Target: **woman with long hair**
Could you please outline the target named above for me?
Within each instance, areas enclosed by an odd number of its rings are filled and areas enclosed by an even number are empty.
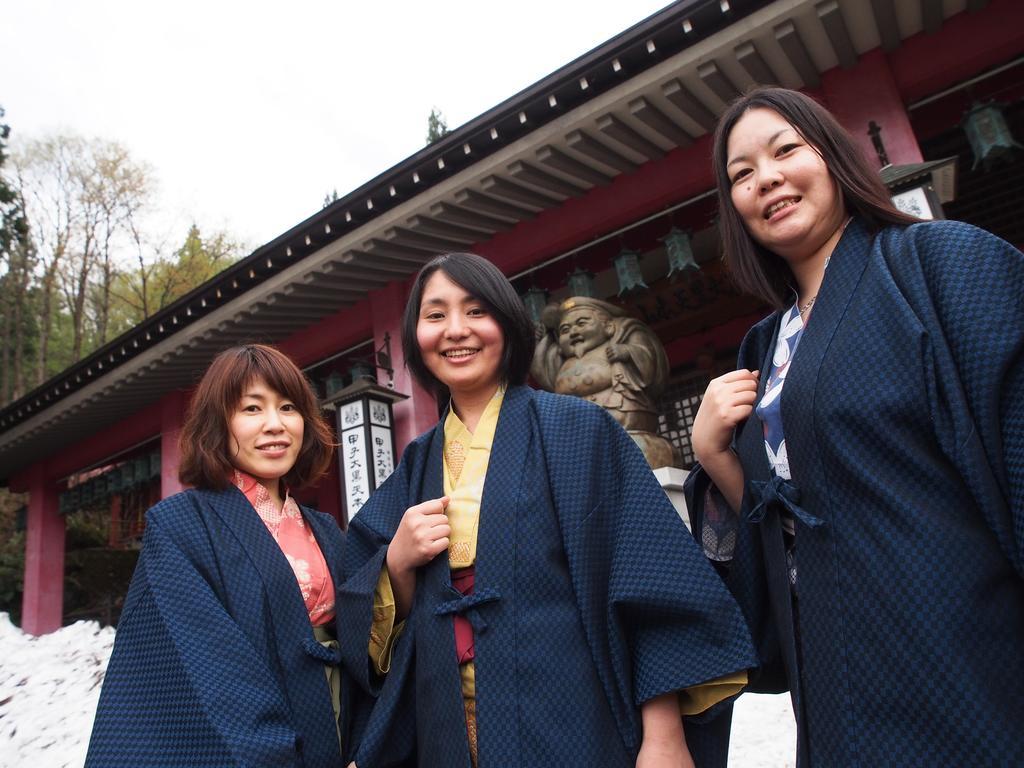
[[[228,349],[216,357],[198,385],[180,436],[180,480],[193,488],[163,500],[147,512],[142,551],[127,596],[103,686],[86,763],[91,768],[107,766],[342,766],[341,736],[348,731],[346,707],[341,708],[341,693],[334,578],[344,539],[333,517],[297,505],[290,491],[316,481],[326,471],[333,454],[333,440],[309,383],[291,360],[275,348],[253,344]]]
[[[418,274],[403,318],[403,348],[411,373],[448,405],[439,424],[410,443],[398,468],[351,521],[338,608],[352,632],[341,644],[347,668],[378,699],[354,760],[359,768],[382,768],[416,757],[420,766],[605,766],[609,768],[692,767],[679,714],[699,713],[738,691],[754,658],[742,617],[663,492],[635,443],[605,410],[582,399],[535,391],[524,385],[535,345],[534,327],[510,283],[493,264],[477,255],[452,253],[434,258]],[[379,651],[367,664],[366,636],[385,613],[396,623],[378,633]]]
[[[1024,522],[1024,255],[992,234],[956,221],[920,222],[900,212],[850,136],[824,108],[802,93],[762,87],[739,99],[721,117],[713,147],[725,257],[738,285],[776,310],[749,331],[740,348],[738,369],[710,382],[691,433],[699,465],[688,480],[695,531],[721,568],[750,625],[762,664],[749,690],[791,692],[798,728],[798,766],[1024,765]]]

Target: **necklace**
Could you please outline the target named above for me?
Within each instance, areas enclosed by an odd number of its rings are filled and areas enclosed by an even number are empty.
[[[809,298],[803,305],[798,308],[798,314],[802,317],[809,311],[816,301],[817,293]],[[841,236],[852,220],[852,215],[846,218],[839,231]],[[824,276],[824,272],[827,268],[831,258],[831,254],[825,258],[824,266],[822,271]]]

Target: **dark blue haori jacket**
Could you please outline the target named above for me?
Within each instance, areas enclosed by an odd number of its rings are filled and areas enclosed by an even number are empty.
[[[188,490],[164,500],[148,511],[142,551],[128,592],[101,694],[86,763],[89,768],[140,766],[266,766],[343,766],[323,664],[341,661],[314,640],[308,614],[291,566],[256,512],[241,492],[233,487],[222,492]],[[304,508],[302,514],[315,536],[334,578],[342,554],[343,534],[330,516]]]
[[[355,759],[360,768],[378,768],[410,762],[424,767],[469,768],[470,762],[453,627],[453,612],[464,612],[475,627],[476,706],[480,768],[527,768],[577,766],[633,768],[641,737],[638,706],[659,694],[685,688],[750,667],[756,661],[742,615],[686,530],[636,445],[604,410],[582,400],[513,386],[505,394],[489,461],[480,511],[474,594],[466,598],[451,587],[447,552],[419,571],[414,603],[384,684],[372,679],[367,656],[373,594],[389,542],[408,506],[443,496],[443,422],[409,445],[398,468],[351,521],[338,609],[350,631],[341,646],[351,674],[380,695]]]
[[[1003,241],[966,223],[940,222],[886,228],[874,236],[856,219],[847,229],[832,256],[812,314],[790,368],[781,400],[792,483],[771,482],[760,420],[752,417],[736,431],[735,443],[747,484],[728,583],[748,619],[763,667],[750,690],[791,691],[798,725],[798,762],[801,767],[954,766],[1024,766],[1024,255]],[[762,389],[770,369],[778,323],[777,314],[754,326],[742,344],[738,367],[761,370]],[[791,599],[778,511],[785,506],[795,517],[796,600]],[[701,469],[690,476],[690,507],[695,531],[701,530],[708,479]]]

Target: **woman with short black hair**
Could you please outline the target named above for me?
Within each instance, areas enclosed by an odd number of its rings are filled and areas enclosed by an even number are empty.
[[[344,539],[333,517],[297,505],[290,491],[316,481],[326,471],[333,454],[333,439],[309,384],[290,358],[272,347],[252,344],[227,349],[214,359],[195,391],[180,438],[182,482],[196,486],[160,502],[147,512],[142,550],[125,602],[99,702],[86,763],[90,768],[109,766],[319,766],[342,765],[341,736],[347,733],[350,701],[342,709],[334,578]]]
[[[691,766],[679,713],[697,714],[738,691],[753,657],[741,615],[689,535],[634,442],[606,411],[582,399],[538,392],[523,385],[535,345],[534,329],[511,284],[492,263],[474,254],[447,254],[430,261],[417,276],[404,318],[403,345],[409,366],[421,384],[451,399],[441,423],[409,444],[397,469],[351,521],[338,609],[352,630],[341,646],[350,673],[379,697],[354,760],[360,768],[391,767],[415,756],[421,766],[590,766],[659,768]],[[366,660],[366,635],[378,643],[371,669]],[[383,614],[392,617],[389,632],[379,630]]]
[[[1024,765],[1024,706],[1020,683],[1024,673],[1024,254],[988,232],[954,221],[921,222],[900,212],[855,143],[829,112],[803,93],[762,87],[739,99],[721,116],[713,151],[726,260],[739,285],[777,310],[750,330],[740,348],[738,369],[711,381],[695,420],[691,440],[699,463],[687,480],[691,519],[708,555],[719,563],[748,620],[762,661],[749,690],[791,692],[798,727],[797,766]],[[727,738],[718,743],[722,766]]]
[[[490,262],[475,255],[455,252],[437,256],[416,275],[403,315],[402,326],[403,353],[408,367],[420,384],[431,390],[443,401],[448,397],[448,386],[436,376],[424,362],[424,354],[417,342],[418,308],[421,304],[425,285],[434,272],[440,270],[458,285],[473,285],[475,296],[490,309],[491,314],[501,328],[505,341],[502,357],[498,368],[506,386],[525,384],[532,360],[536,342],[534,326],[522,301],[507,278]]]

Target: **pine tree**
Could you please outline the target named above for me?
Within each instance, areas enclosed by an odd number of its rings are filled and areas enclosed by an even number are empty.
[[[450,133],[448,126],[444,117],[440,110],[433,108],[428,118],[428,131],[426,139],[427,144],[431,144]]]
[[[0,382],[0,403],[5,403],[21,395],[26,387],[27,357],[33,347],[28,321],[32,315],[28,306],[31,296],[29,289],[33,269],[32,254],[27,221],[20,189],[8,179],[4,171],[7,155],[6,149],[11,127],[0,123],[0,346],[0,364],[2,371]],[[0,119],[5,115],[4,109],[0,106]]]

